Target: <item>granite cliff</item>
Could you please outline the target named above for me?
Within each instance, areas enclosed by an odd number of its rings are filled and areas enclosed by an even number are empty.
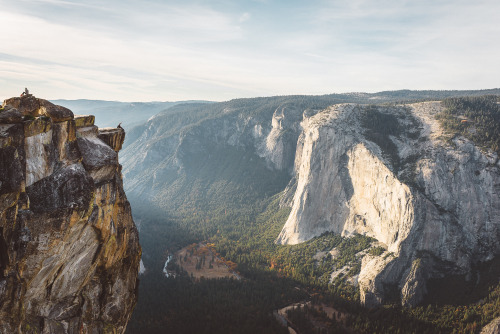
[[[482,148],[460,135],[448,137],[435,117],[444,110],[441,102],[427,102],[399,105],[400,95],[381,93],[307,97],[300,96],[244,99],[206,105],[177,106],[167,113],[160,113],[136,130],[130,143],[124,150],[123,161],[126,168],[127,191],[132,199],[152,203],[161,209],[177,213],[186,207],[196,213],[212,209],[219,210],[255,202],[281,192],[281,207],[290,206],[291,212],[275,242],[282,244],[295,244],[307,241],[326,232],[334,232],[346,237],[361,234],[374,238],[373,246],[383,250],[381,254],[362,252],[356,255],[361,261],[361,272],[348,279],[359,287],[362,301],[368,306],[398,302],[410,307],[422,303],[434,286],[429,282],[452,277],[459,278],[476,285],[483,282],[477,267],[490,264],[500,255],[500,189],[500,166],[497,153]],[[416,93],[415,99],[445,98],[451,96],[480,95],[484,92],[462,92],[450,91],[421,96]],[[375,101],[386,105],[370,105]],[[331,268],[333,273],[343,268]]]
[[[5,100],[0,111],[0,333],[123,333],[137,300],[138,270],[141,253],[137,231],[132,218],[130,206],[122,186],[121,167],[118,161],[118,154],[125,136],[123,129],[98,129],[92,116],[76,116],[68,109],[30,95]]]
[[[414,306],[421,302],[427,293],[426,284],[429,279],[455,275],[471,276],[472,267],[491,260],[500,253],[500,168],[497,153],[482,151],[471,142],[459,136],[447,141],[434,117],[442,108],[440,102],[426,102],[397,107],[366,107],[349,104],[333,106],[311,117],[304,117],[295,159],[296,187],[291,203],[292,211],[277,240],[284,244],[293,244],[305,241],[326,231],[331,231],[347,236],[357,233],[375,238],[387,250],[379,256],[366,255],[362,261],[361,272],[358,279],[362,301],[369,306],[387,302],[390,296],[398,295],[403,305]]]
[[[205,203],[209,202],[212,207],[216,203],[239,201],[254,201],[268,193],[284,188],[292,174],[296,143],[300,130],[300,122],[303,110],[294,105],[262,98],[257,100],[253,116],[249,114],[249,110],[236,101],[213,104],[193,104],[176,106],[151,118],[140,130],[136,138],[129,141],[129,145],[124,149],[122,160],[125,167],[126,189],[129,196],[134,202],[150,201],[157,205],[175,210],[189,206],[196,202],[195,210],[206,208]]]

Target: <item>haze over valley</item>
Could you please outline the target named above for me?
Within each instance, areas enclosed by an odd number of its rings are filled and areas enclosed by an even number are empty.
[[[209,319],[225,313],[232,319],[214,321],[219,331],[240,331],[239,319],[248,313],[257,313],[262,319],[244,329],[279,331],[270,315],[275,310],[297,302],[307,303],[311,307],[332,307],[351,320],[340,323],[306,310],[286,318],[303,316],[314,328],[336,330],[397,327],[404,331],[433,331],[431,317],[438,317],[438,331],[449,331],[452,323],[466,331],[480,328],[477,321],[464,321],[461,315],[445,320],[452,305],[473,305],[471,320],[489,313],[485,309],[498,307],[497,303],[474,304],[498,283],[498,235],[496,185],[499,140],[496,134],[498,103],[498,91],[400,91],[371,94],[342,94],[239,99],[221,103],[183,104],[171,107],[130,131],[129,143],[122,153],[125,187],[140,226],[145,273],[142,277],[142,297],[128,329],[160,331],[171,325],[181,332],[204,331],[184,313],[193,307]],[[214,262],[223,263],[242,279],[240,290],[227,287],[235,283],[222,280],[210,288],[196,277],[209,277]],[[267,296],[247,309],[237,301],[249,298],[247,288],[254,283],[251,294],[280,287],[280,296]],[[366,306],[393,305],[391,311],[374,319],[356,306],[358,302]],[[185,300],[185,289],[201,294],[183,305],[186,311],[178,311],[178,299]],[[149,322],[160,317],[166,308],[176,315],[169,320]],[[326,304],[307,295],[319,289],[322,298],[333,298]],[[397,304],[408,308],[406,315],[393,319]],[[440,305],[430,312],[416,316],[429,303]],[[213,244],[212,252],[199,253],[198,245]],[[166,259],[169,276],[166,280],[161,270]],[[174,289],[183,278],[190,288]],[[183,248],[189,245],[196,255],[193,259]],[[189,266],[197,267],[194,273],[182,273]],[[231,298],[231,310],[218,308],[228,303]],[[210,294],[210,304],[206,304],[204,293]]]
[[[193,1],[0,0],[0,100],[0,264],[0,334],[15,333],[181,333],[317,333],[500,333],[500,86],[499,1],[306,1],[252,0],[241,2],[221,0]]]

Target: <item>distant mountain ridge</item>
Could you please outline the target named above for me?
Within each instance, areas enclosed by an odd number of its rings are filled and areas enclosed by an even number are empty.
[[[63,99],[51,100],[52,103],[66,107],[70,109],[76,114],[90,114],[95,115],[97,123],[104,127],[115,127],[118,123],[122,122],[122,126],[129,128],[139,125],[146,122],[151,117],[174,106],[184,104],[209,104],[227,103],[234,101],[248,101],[262,99],[269,99],[278,98],[283,99],[299,97],[303,95],[292,95],[294,96],[263,97],[235,99],[223,102],[215,102],[203,100],[170,101],[132,102],[127,102],[100,100],[82,99],[73,100]],[[439,100],[447,97],[456,96],[489,95],[500,95],[500,88],[492,88],[494,89],[474,90],[442,90],[438,91],[432,90],[409,90],[405,89],[401,90],[376,92],[377,93],[354,92],[313,96],[306,96],[312,98],[323,99],[325,98],[337,101],[336,103],[348,102],[357,103],[377,103],[411,101],[419,101],[433,99]]]
[[[214,182],[208,174],[203,176],[204,180],[194,181],[191,177],[198,178],[198,170],[205,171],[204,166],[220,164],[224,159],[213,160],[216,155],[213,151],[223,147],[237,150],[254,163],[263,164],[269,172],[284,172],[291,177],[293,168],[296,144],[301,131],[300,124],[304,112],[312,114],[335,104],[344,103],[375,104],[438,100],[454,96],[487,95],[500,95],[500,89],[489,89],[472,91],[416,91],[404,90],[373,93],[352,93],[315,96],[299,95],[234,99],[227,102],[179,104],[160,112],[144,123],[128,131],[122,158],[126,180],[126,186],[131,195],[147,201],[151,200],[156,201],[161,199],[169,207],[175,207],[185,194],[192,191],[197,199],[204,198],[206,193],[193,191],[193,187],[187,187],[185,182],[210,185]],[[235,179],[221,182],[246,181],[234,170]],[[183,175],[189,172],[195,161],[198,165],[195,174]],[[192,156],[190,162],[185,164],[185,159]],[[275,189],[277,193],[283,189]]]
[[[96,117],[96,123],[103,127],[115,127],[121,122],[123,127],[129,128],[147,121],[152,116],[175,105],[186,103],[211,103],[208,101],[192,101],[160,102],[155,101],[151,102],[126,102],[99,100],[80,99],[76,100],[70,100],[61,99],[57,100],[51,100],[52,103],[66,107],[70,109],[76,114],[86,115],[91,114]]]

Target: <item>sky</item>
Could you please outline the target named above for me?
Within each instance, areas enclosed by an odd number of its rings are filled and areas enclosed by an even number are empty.
[[[403,89],[483,89],[500,87],[500,0],[303,0],[215,0],[211,1],[129,0],[0,0],[0,99],[18,96],[26,86],[35,96],[47,99],[95,99],[121,101],[165,101],[198,100],[224,101],[232,98],[300,94],[314,95],[350,92],[372,92]]]

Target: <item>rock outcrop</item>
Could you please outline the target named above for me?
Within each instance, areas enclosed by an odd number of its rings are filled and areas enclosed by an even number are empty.
[[[500,254],[500,166],[496,153],[485,153],[463,137],[456,137],[450,143],[439,138],[442,134],[434,115],[441,109],[439,102],[427,102],[404,107],[377,107],[369,110],[372,116],[377,114],[381,122],[376,124],[367,119],[366,107],[354,105],[337,105],[310,117],[305,116],[302,122],[303,131],[299,138],[295,161],[297,186],[292,202],[290,215],[276,242],[286,244],[295,244],[315,237],[326,231],[331,231],[347,236],[358,233],[370,236],[384,244],[387,251],[379,257],[367,256],[363,259],[359,282],[362,300],[367,306],[377,305],[398,291],[403,305],[412,306],[422,301],[426,293],[426,282],[431,278],[440,278],[451,274],[467,276],[474,264],[488,261]],[[376,127],[385,124],[383,130]]]
[[[109,140],[103,141],[92,116],[74,116],[70,110],[30,95],[6,100],[0,113],[0,333],[123,333],[137,299],[138,273],[141,250],[138,240],[138,234],[131,215],[131,209],[123,189],[118,153],[124,138],[124,130],[108,131],[115,134],[106,136]]]
[[[495,319],[487,325],[482,329],[481,334],[500,334],[500,317]]]
[[[112,148],[115,152],[119,152],[121,150],[125,137],[125,131],[121,128],[100,128],[98,137],[104,142]]]

